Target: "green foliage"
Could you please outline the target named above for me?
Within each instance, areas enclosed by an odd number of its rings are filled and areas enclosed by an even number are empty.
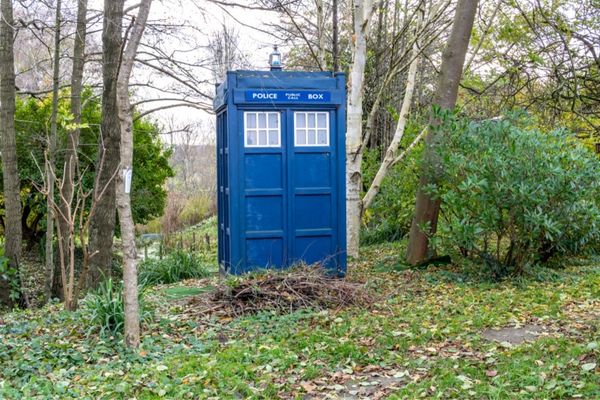
[[[562,130],[543,133],[528,126],[530,121],[514,113],[505,119],[472,123],[456,118],[446,118],[440,129],[445,132],[437,147],[443,173],[440,181],[443,185],[429,188],[431,193],[442,200],[443,222],[434,243],[455,246],[464,254],[477,255],[488,265],[496,277],[522,272],[524,268],[536,262],[543,262],[555,255],[560,256],[583,253],[600,239],[600,165],[597,159],[574,138]]]
[[[364,221],[365,225],[361,231],[361,244],[371,244],[399,240],[408,232],[412,219],[416,192],[419,176],[419,165],[422,154],[422,145],[417,145],[406,157],[405,159],[390,169],[381,186],[379,194],[375,198],[371,206],[365,213]],[[367,188],[375,176],[381,162],[380,157],[380,149],[366,150],[363,156],[363,179]],[[410,144],[422,129],[421,125],[411,121],[407,126],[401,148]]]
[[[199,257],[192,253],[179,250],[169,254],[162,259],[149,259],[140,264],[139,278],[140,282],[145,285],[167,284],[177,282],[186,279],[195,279],[207,277],[209,273]]]
[[[25,218],[32,232],[41,234],[33,236],[34,241],[39,241],[43,232],[46,210],[45,198],[35,188],[35,184],[39,186],[43,184],[42,173],[50,126],[50,117],[52,108],[51,95],[43,98],[16,98],[15,127],[17,134],[17,153]],[[132,210],[135,223],[144,223],[162,214],[166,200],[166,192],[164,185],[167,178],[174,175],[169,163],[170,151],[159,140],[160,126],[146,119],[136,119],[134,123],[134,149],[132,191]],[[94,96],[90,89],[85,89],[83,95],[82,123],[80,125],[80,145],[78,149],[80,162],[80,170],[89,172],[84,175],[84,185],[86,190],[92,189],[98,154],[98,142],[100,138],[101,108],[100,99]],[[57,175],[61,177],[69,129],[74,128],[73,117],[69,112],[70,100],[68,91],[63,91],[60,96],[58,122],[58,138],[56,158]],[[3,182],[0,178],[0,190]]]
[[[21,291],[20,284],[19,274],[17,269],[10,266],[9,259],[5,256],[3,243],[0,240],[0,280],[4,280],[7,284],[9,290],[8,297],[11,301],[15,302],[19,300]]]
[[[123,285],[122,281],[115,283],[111,277],[102,281],[97,290],[89,294],[85,299],[85,305],[87,309],[91,314],[89,321],[92,329],[99,329],[101,335],[106,336],[113,336],[122,335],[125,321],[125,317],[123,293]],[[148,320],[150,315],[146,308],[143,299],[145,289],[141,286],[138,290],[138,294],[141,320]]]
[[[147,120],[139,119],[134,121],[133,177],[132,182],[132,197],[131,201],[134,223],[143,224],[163,214],[167,196],[165,185],[167,179],[175,175],[169,164],[169,160],[172,150],[166,148],[159,138],[160,131],[157,125]]]

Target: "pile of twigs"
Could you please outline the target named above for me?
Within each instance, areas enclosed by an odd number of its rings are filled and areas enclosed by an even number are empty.
[[[370,298],[363,284],[353,282],[330,276],[321,268],[313,266],[300,266],[284,271],[270,271],[240,278],[233,283],[221,285],[211,296],[204,311],[209,314],[216,314],[234,316],[252,314],[262,311],[273,311],[281,313],[291,312],[301,308],[322,309],[336,309],[354,305],[363,305],[369,302]]]

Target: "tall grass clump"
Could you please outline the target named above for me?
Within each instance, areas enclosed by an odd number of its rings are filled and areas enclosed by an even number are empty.
[[[84,301],[86,308],[91,313],[89,323],[93,329],[98,328],[101,335],[108,336],[116,336],[122,334],[125,320],[123,293],[123,283],[120,281],[115,283],[111,277],[103,281],[95,291],[89,294]],[[138,291],[141,319],[146,320],[150,317],[150,313],[146,308],[143,299],[144,290],[142,286]]]
[[[145,285],[168,284],[187,279],[197,279],[207,277],[209,272],[202,262],[200,258],[194,254],[180,250],[167,254],[162,260],[156,259],[150,259],[146,260],[140,264],[139,279],[141,283]]]

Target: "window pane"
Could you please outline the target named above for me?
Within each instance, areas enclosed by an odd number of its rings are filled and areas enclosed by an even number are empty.
[[[325,113],[318,113],[317,116],[317,127],[320,128],[326,128],[327,126],[327,114]]]
[[[313,129],[309,129],[311,130],[308,130],[307,140],[307,144],[312,145],[316,144],[316,131]]]
[[[271,128],[278,128],[278,114],[276,113],[269,113],[268,116],[268,127]]]
[[[246,116],[247,120],[247,124],[246,127],[252,129],[252,128],[256,128],[256,114],[254,113],[247,113]]]
[[[279,145],[279,134],[278,130],[269,130],[269,142],[268,144],[272,146],[276,146]]]
[[[319,129],[317,135],[317,144],[322,145],[326,145],[328,144],[327,137],[327,131],[323,129]]]
[[[306,130],[302,129],[298,129],[296,132],[296,144],[299,145],[305,145],[306,143]]]
[[[258,143],[261,146],[266,146],[267,144],[267,131],[265,130],[259,130]]]
[[[257,144],[257,138],[256,131],[248,131],[247,133],[246,140],[246,144],[249,146],[256,146]]]
[[[312,128],[316,127],[315,117],[315,113],[308,113],[308,125],[306,125],[310,128]]]
[[[306,114],[304,113],[296,113],[296,120],[297,128],[305,128],[306,126]]]
[[[258,113],[258,127],[263,129],[266,128],[266,113]]]

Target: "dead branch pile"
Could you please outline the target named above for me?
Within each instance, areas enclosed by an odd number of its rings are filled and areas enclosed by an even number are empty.
[[[262,311],[291,312],[301,308],[322,309],[336,309],[354,305],[363,305],[369,303],[369,296],[363,284],[352,282],[327,275],[322,268],[303,266],[284,271],[271,271],[241,278],[233,284],[219,286],[210,298],[210,305],[204,310],[211,314],[217,314],[234,316],[252,314]]]

